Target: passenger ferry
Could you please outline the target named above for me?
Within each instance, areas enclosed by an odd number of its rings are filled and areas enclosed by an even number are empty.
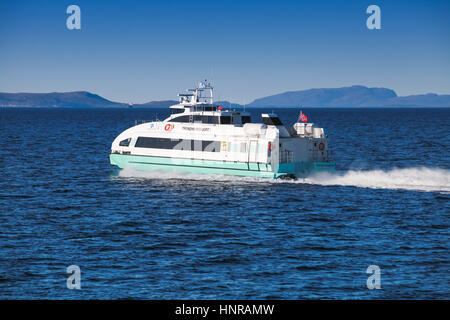
[[[179,95],[179,103],[170,107],[171,114],[167,119],[139,124],[124,131],[113,141],[110,156],[110,163],[120,168],[131,167],[140,170],[175,170],[193,173],[264,177],[271,178],[290,178],[305,177],[313,172],[334,170],[334,163],[330,162],[327,139],[322,128],[316,127],[311,123],[297,122],[291,127],[284,125],[275,113],[262,114],[262,123],[253,122],[250,113],[246,112],[226,109],[222,106],[213,103],[213,87],[204,80],[195,88]]]

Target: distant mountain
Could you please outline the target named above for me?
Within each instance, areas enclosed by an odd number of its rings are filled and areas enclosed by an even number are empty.
[[[351,86],[353,87],[312,89],[299,91],[292,91],[270,96],[257,99],[248,105],[254,107],[291,107],[295,106],[312,107],[343,107],[366,106],[376,106],[382,104],[385,100],[397,97],[396,93],[392,90],[384,88],[369,88],[362,86]]]
[[[161,108],[165,108],[173,105],[178,104],[178,101],[172,100],[163,100],[159,101],[151,101],[146,103],[140,104],[136,104],[132,106],[136,107],[148,107]]]
[[[370,88],[363,86],[353,86],[349,87],[313,89],[287,92],[256,99],[245,107],[281,108],[292,107],[413,107],[450,107],[450,95],[425,94],[398,97],[394,90],[383,88]],[[128,107],[128,104],[111,101],[92,93],[84,91],[74,92],[32,93],[0,93],[0,107],[64,107],[87,108]],[[172,100],[162,100],[160,101],[152,101],[141,104],[134,104],[133,107],[142,108],[166,108],[179,102]],[[214,103],[227,108],[243,108],[243,105],[226,101],[218,101]]]
[[[92,93],[84,91],[77,91],[73,92],[64,92],[42,93],[0,93],[0,106],[13,107],[73,107],[77,108],[90,107],[124,107],[126,104],[114,102]]]
[[[256,99],[247,106],[252,107],[269,107],[273,108],[284,107],[358,107],[409,106],[438,107],[450,107],[450,95],[440,95],[432,94],[398,97],[394,90],[383,88],[370,88],[363,86],[350,86],[352,87],[312,89],[299,91],[292,91]]]
[[[382,106],[399,106],[412,107],[418,106],[441,107],[450,107],[450,95],[439,95],[431,93],[429,94],[419,95],[415,95],[399,97],[394,98],[386,100]]]
[[[243,108],[244,106],[240,104],[235,103],[227,101],[214,101],[214,104],[217,105],[221,106],[226,109]]]

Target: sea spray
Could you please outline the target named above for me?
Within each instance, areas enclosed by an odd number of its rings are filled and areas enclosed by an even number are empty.
[[[387,170],[358,170],[338,171],[335,173],[321,173],[315,174],[303,179],[291,180],[273,180],[264,178],[250,177],[243,177],[223,175],[211,175],[195,174],[178,171],[166,171],[162,170],[154,171],[141,171],[131,168],[125,168],[118,173],[118,178],[139,179],[177,180],[183,179],[210,182],[214,181],[219,182],[242,183],[283,183],[306,184],[329,186],[349,186],[365,188],[388,189],[398,189],[424,191],[435,191],[450,192],[450,170],[437,168],[419,167],[411,168],[395,168]]]
[[[314,175],[307,178],[305,182],[313,184],[324,185],[330,185],[351,186],[367,188],[396,189],[400,189],[426,191],[450,191],[450,170],[436,168],[419,167],[415,168],[395,168],[388,170],[352,170],[330,174],[323,173]]]

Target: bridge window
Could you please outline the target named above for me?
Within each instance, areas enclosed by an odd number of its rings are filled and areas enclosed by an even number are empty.
[[[220,116],[220,124],[231,124],[231,116]]]
[[[171,109],[171,114],[175,114],[182,113],[186,110],[183,108],[171,108],[170,111]]]
[[[263,123],[267,125],[273,125],[277,126],[278,125],[282,125],[282,123],[278,117],[263,117]]]
[[[251,117],[249,116],[242,116],[242,124],[249,123],[251,123]]]
[[[192,115],[192,121],[206,124],[218,124],[218,120],[219,120],[217,116],[197,115]],[[184,115],[186,116],[182,116],[174,118],[169,122],[184,122],[189,123],[190,121],[190,119],[188,115]]]
[[[219,120],[219,117],[215,116],[202,116],[205,118],[203,122],[204,123],[214,124],[218,124]]]

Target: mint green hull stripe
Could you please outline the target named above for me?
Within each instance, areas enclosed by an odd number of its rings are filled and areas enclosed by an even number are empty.
[[[203,174],[216,174],[246,176],[252,176],[270,178],[276,178],[282,175],[289,174],[299,176],[306,175],[312,171],[316,171],[317,163],[310,162],[304,163],[294,163],[280,164],[278,172],[274,173],[270,164],[265,164],[234,162],[206,160],[159,157],[145,156],[114,154],[110,154],[110,161],[112,165],[116,165],[120,168],[131,167],[141,170],[172,170]],[[326,163],[326,169],[328,172],[330,164]]]
[[[279,164],[278,172],[286,174],[294,175],[297,177],[306,177],[312,173],[323,172],[335,172],[335,164],[327,162],[293,162],[291,163],[285,163]]]
[[[116,165],[120,168],[131,167],[141,170],[173,170],[203,174],[220,174],[227,175],[252,176],[274,178],[274,174],[271,170],[271,165],[259,164],[259,171],[256,165],[254,170],[249,170],[249,166],[245,163],[220,161],[174,158],[142,156],[115,154],[110,154],[110,161],[112,165]]]

